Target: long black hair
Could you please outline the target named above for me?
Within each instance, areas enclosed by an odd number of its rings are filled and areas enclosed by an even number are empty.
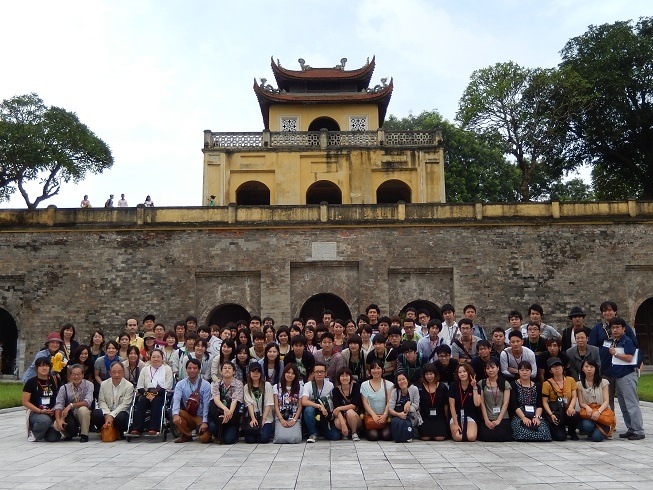
[[[595,368],[594,378],[595,379],[591,380],[594,387],[600,387],[602,379],[600,372],[600,368],[596,361],[592,360],[587,360],[587,359],[582,362],[580,376],[580,380],[583,386],[583,388],[587,388],[586,380],[586,376],[582,368],[585,364],[592,366]]]

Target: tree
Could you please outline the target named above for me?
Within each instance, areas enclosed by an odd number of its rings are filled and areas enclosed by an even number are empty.
[[[462,130],[442,117],[437,111],[424,111],[417,116],[411,115],[400,119],[392,115],[385,121],[384,130],[428,130],[441,129],[445,148],[445,161],[444,165],[446,198],[448,202],[508,202],[516,200],[519,195],[515,193],[519,183],[519,174],[517,168],[505,159],[502,150],[497,142],[472,132]]]
[[[653,17],[641,18],[635,25],[630,21],[589,27],[586,33],[568,41],[561,53],[562,59],[560,70],[566,81],[561,99],[565,103],[583,107],[578,111],[571,111],[562,131],[565,137],[564,157],[578,164],[583,163],[593,165],[593,180],[597,197],[604,199],[621,199],[633,196],[645,199],[653,199]]]
[[[35,209],[41,202],[58,194],[62,183],[71,181],[76,182],[83,180],[87,172],[100,173],[113,165],[113,160],[109,147],[85,125],[81,123],[75,114],[58,107],[46,107],[36,93],[5,99],[0,106],[0,201],[9,199],[10,195],[18,189],[29,209]],[[26,189],[26,184],[37,180],[41,186],[41,194],[31,201]]]
[[[520,197],[522,201],[546,197],[551,189],[549,183],[559,182],[565,171],[571,170],[573,166],[550,150],[560,136],[552,130],[554,120],[560,117],[553,109],[551,102],[558,89],[556,71],[552,70],[523,68],[511,61],[475,71],[460,101],[457,117],[464,128],[502,142],[503,151],[513,159],[520,172]]]

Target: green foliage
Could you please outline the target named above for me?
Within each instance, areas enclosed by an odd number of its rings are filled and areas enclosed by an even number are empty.
[[[442,117],[436,110],[423,112],[416,116],[412,114],[400,119],[392,115],[388,117],[384,125],[385,130],[428,130],[441,129],[445,148],[445,176],[446,198],[448,202],[508,202],[516,200],[518,196],[515,191],[519,184],[519,173],[517,168],[505,159],[497,141],[476,133],[462,130]]]
[[[83,180],[87,172],[100,173],[113,165],[113,160],[109,147],[85,125],[81,123],[75,114],[58,107],[46,107],[41,99],[34,94],[19,96],[3,101],[0,105],[0,200],[7,199],[16,189],[20,192],[29,208],[34,209],[41,202],[58,194],[62,183]],[[25,184],[37,180],[42,187],[41,194],[32,201],[25,189]]]
[[[597,197],[603,199],[621,199],[633,196],[653,200],[653,17],[642,18],[635,24],[631,21],[590,27],[586,33],[570,40],[561,52],[562,60],[560,70],[564,80],[560,101],[582,109],[570,112],[564,128],[564,157],[576,163],[586,163],[593,166],[593,178]]]
[[[578,177],[565,182],[557,182],[550,186],[550,200],[567,201],[586,201],[594,199],[594,194],[591,186]]]
[[[526,69],[510,61],[475,71],[460,101],[457,117],[464,128],[501,142],[504,153],[513,159],[520,172],[519,194],[522,201],[545,198],[550,194],[549,182],[559,182],[564,172],[574,168],[551,150],[559,137],[554,130],[554,121],[560,117],[551,103],[557,91],[557,75],[554,70]]]

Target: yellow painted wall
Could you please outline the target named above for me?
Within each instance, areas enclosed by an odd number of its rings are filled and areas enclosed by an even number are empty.
[[[270,131],[275,132],[280,131],[280,117],[294,117],[299,116],[299,131],[308,131],[309,124],[318,117],[329,117],[335,120],[339,125],[341,131],[349,131],[349,116],[359,116],[366,115],[368,118],[368,130],[375,130],[379,129],[378,110],[377,104],[351,104],[335,105],[337,104],[293,105],[285,104],[270,107],[269,114],[269,121]]]
[[[230,151],[205,149],[203,203],[208,202],[208,195],[217,195],[216,205],[225,205],[236,201],[236,189],[247,181],[260,181],[270,188],[270,205],[306,205],[306,191],[313,183],[324,180],[335,183],[341,190],[343,204],[376,204],[376,189],[384,182],[395,179],[405,182],[411,189],[411,201],[415,203],[445,203],[443,160],[443,149],[425,150],[363,148],[354,150],[348,149],[306,151],[302,150],[292,151],[273,149],[262,151]]]

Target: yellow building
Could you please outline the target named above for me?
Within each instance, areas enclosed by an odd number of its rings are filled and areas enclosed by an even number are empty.
[[[445,203],[444,170],[444,151],[439,131],[384,131],[383,124],[393,89],[393,80],[382,79],[380,84],[370,87],[375,59],[356,70],[345,70],[345,58],[335,68],[311,68],[300,58],[300,70],[287,70],[272,59],[271,66],[277,85],[276,89],[264,79],[254,82],[254,91],[260,105],[265,131],[253,133],[217,133],[205,130],[204,143],[203,203],[208,203],[212,195],[214,204],[220,206],[235,203],[241,205],[299,205],[326,202],[330,204],[368,204],[405,202],[410,203]]]

